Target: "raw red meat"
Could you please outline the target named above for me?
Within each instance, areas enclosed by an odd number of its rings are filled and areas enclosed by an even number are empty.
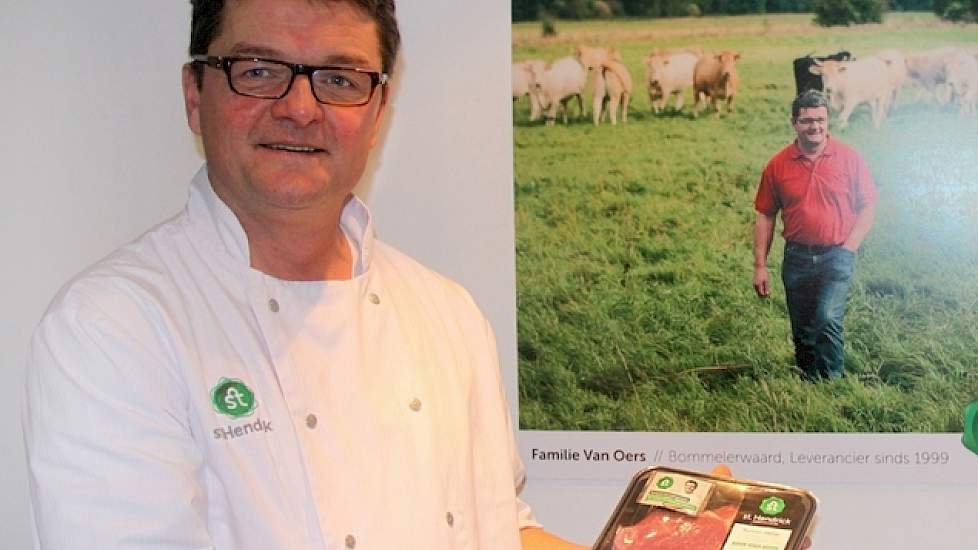
[[[720,550],[738,509],[734,506],[724,506],[704,513],[697,517],[661,508],[655,509],[635,525],[619,528],[615,535],[613,550]]]

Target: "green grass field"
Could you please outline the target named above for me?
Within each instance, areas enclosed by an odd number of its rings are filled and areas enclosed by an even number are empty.
[[[790,15],[557,23],[558,37],[541,39],[539,23],[513,26],[513,60],[561,57],[578,44],[618,46],[636,84],[627,125],[593,127],[588,119],[551,127],[529,121],[526,99],[514,104],[514,134],[518,291],[520,424],[523,429],[680,431],[959,432],[963,405],[978,397],[978,120],[916,99],[916,92],[906,86],[896,109],[879,130],[873,130],[867,109],[857,110],[847,130],[833,134],[860,150],[871,165],[880,195],[876,224],[861,250],[846,320],[847,378],[833,382],[805,383],[797,377],[780,279],[781,239],[776,238],[769,264],[776,288],[771,299],[759,300],[751,289],[753,198],[764,162],[793,138],[787,109],[795,90],[790,60],[809,53],[824,54],[846,49],[861,57],[892,46],[910,52],[946,45],[978,45],[978,26],[945,25],[928,14],[893,14],[884,24],[825,30],[810,24],[811,15]],[[734,115],[689,117],[690,92],[683,113],[652,115],[644,87],[645,69],[641,59],[654,47],[692,46],[740,51],[740,87]]]

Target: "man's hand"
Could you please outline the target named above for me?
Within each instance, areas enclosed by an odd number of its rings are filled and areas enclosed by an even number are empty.
[[[710,473],[713,475],[717,476],[730,478],[732,475],[730,468],[724,464],[719,464],[713,468]]]
[[[758,212],[755,223],[753,245],[754,267],[753,285],[758,297],[765,298],[770,295],[770,279],[766,265],[766,260],[768,256],[773,239],[776,221],[775,215],[769,215]]]
[[[766,266],[756,267],[754,271],[753,282],[753,286],[758,296],[762,298],[767,298],[770,294],[770,278]]]

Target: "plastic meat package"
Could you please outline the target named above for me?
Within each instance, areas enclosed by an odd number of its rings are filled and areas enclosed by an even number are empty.
[[[790,487],[766,483],[732,479],[671,468],[654,467],[639,472],[628,486],[616,509],[593,548],[597,550],[799,550],[811,525],[817,501],[811,493]]]

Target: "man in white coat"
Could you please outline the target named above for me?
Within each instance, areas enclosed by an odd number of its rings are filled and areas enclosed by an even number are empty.
[[[517,495],[524,479],[501,386],[492,330],[464,289],[374,239],[368,208],[352,195],[378,134],[399,39],[392,0],[193,0],[191,60],[183,69],[183,88],[189,127],[202,138],[207,163],[193,180],[186,209],[76,277],[61,290],[40,323],[31,346],[24,414],[36,547],[48,549],[456,549],[580,548],[544,532]]]

